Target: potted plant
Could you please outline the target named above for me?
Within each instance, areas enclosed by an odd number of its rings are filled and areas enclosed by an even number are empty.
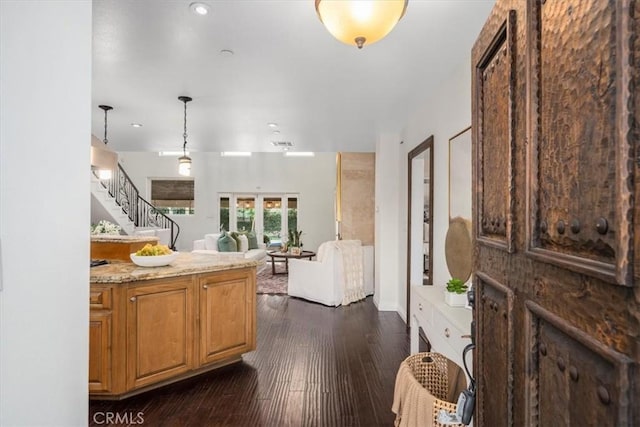
[[[463,307],[467,305],[467,296],[468,286],[459,279],[451,278],[446,285],[445,298],[445,302],[449,305],[455,307]]]
[[[302,234],[302,230],[297,230],[289,229],[288,234],[288,245],[291,249],[291,253],[294,255],[300,255],[301,251],[302,244],[300,238]]]

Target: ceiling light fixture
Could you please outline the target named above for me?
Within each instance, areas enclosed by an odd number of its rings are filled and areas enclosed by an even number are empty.
[[[118,159],[116,153],[108,148],[107,149],[108,140],[107,136],[108,124],[107,112],[113,109],[113,107],[106,105],[99,105],[98,107],[104,111],[104,137],[102,145],[97,138],[92,137],[91,148],[91,165],[92,169],[97,171],[98,178],[102,180],[107,180],[112,178],[113,172],[117,166]]]
[[[178,159],[179,165],[178,173],[183,176],[190,176],[191,170],[191,166],[192,160],[187,154],[186,150],[187,140],[187,102],[192,101],[192,98],[187,96],[179,96],[178,99],[184,103],[184,127],[183,140],[184,138],[183,147],[183,155]]]
[[[320,20],[331,34],[340,41],[347,44],[357,46],[360,50],[365,43],[372,44],[388,35],[405,13],[408,1],[409,0],[315,0],[315,7]]]
[[[210,8],[207,4],[199,2],[193,2],[195,3],[191,3],[189,7],[192,12],[198,15],[203,16],[208,14]]]
[[[143,125],[139,123],[131,123],[130,125],[135,128],[141,128]]]
[[[291,151],[287,151],[283,154],[288,157],[312,157],[316,154],[313,152],[301,152]]]
[[[161,151],[157,154],[161,157],[176,157],[184,155],[190,155],[189,151]]]
[[[252,153],[250,152],[229,151],[224,151],[226,152],[221,152],[221,156],[226,157],[248,157],[252,155]]]
[[[273,129],[277,128],[278,126],[278,124],[276,123],[270,122],[272,123],[268,123],[267,126]]]

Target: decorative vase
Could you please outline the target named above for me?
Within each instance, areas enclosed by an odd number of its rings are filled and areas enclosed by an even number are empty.
[[[445,303],[453,307],[465,307],[468,301],[467,298],[467,292],[465,292],[460,294],[456,293],[445,291],[444,290],[445,298]]]

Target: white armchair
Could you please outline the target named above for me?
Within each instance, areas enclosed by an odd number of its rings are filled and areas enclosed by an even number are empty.
[[[321,244],[318,250],[316,260],[289,259],[288,295],[298,297],[330,306],[338,306],[343,304],[345,290],[345,277],[343,265],[343,257],[339,248],[340,243],[336,241],[331,241]],[[361,246],[359,265],[347,269],[360,275],[360,279],[364,286],[364,296],[373,294],[373,251]]]

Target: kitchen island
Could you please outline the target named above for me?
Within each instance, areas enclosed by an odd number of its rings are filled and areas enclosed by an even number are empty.
[[[241,355],[256,348],[256,262],[232,256],[203,254],[181,253],[169,266],[148,268],[139,267],[130,262],[113,261],[109,264],[90,268],[90,283],[89,391],[91,399],[120,399],[241,360]]]

